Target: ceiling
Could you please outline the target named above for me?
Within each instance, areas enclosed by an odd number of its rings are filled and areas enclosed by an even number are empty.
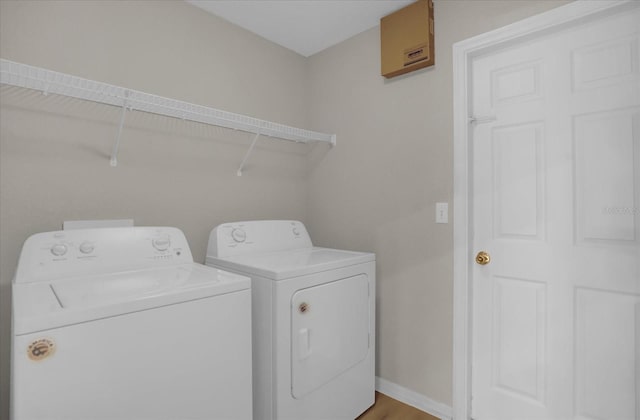
[[[191,4],[242,27],[275,43],[292,50],[306,57],[310,56],[379,24],[380,18],[413,2],[415,0],[184,0]]]

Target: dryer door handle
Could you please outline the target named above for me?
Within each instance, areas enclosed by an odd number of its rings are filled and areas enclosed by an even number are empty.
[[[303,360],[307,358],[311,355],[310,330],[307,328],[303,328],[299,330],[298,334],[299,356],[299,360]]]

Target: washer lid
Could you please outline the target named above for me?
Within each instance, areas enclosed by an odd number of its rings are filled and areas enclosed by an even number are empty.
[[[47,282],[13,284],[14,333],[18,335],[118,315],[145,310],[167,305],[249,289],[250,278],[194,263],[168,267],[107,274]]]
[[[375,261],[375,254],[371,253],[356,252],[316,247],[268,253],[248,254],[231,256],[224,258],[207,257],[207,264],[241,272],[248,275],[256,275],[275,280],[279,280],[306,275],[372,261]]]

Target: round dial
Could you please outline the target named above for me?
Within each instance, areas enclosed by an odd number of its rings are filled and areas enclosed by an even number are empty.
[[[152,240],[152,244],[155,249],[159,251],[165,251],[169,248],[171,243],[169,237],[164,237],[160,238],[156,238]]]
[[[88,254],[93,252],[95,247],[93,243],[87,241],[80,243],[79,250],[84,254]]]
[[[293,227],[292,231],[295,236],[299,236],[300,235],[300,231],[297,227]]]
[[[246,232],[243,230],[239,228],[234,228],[231,233],[231,235],[234,241],[240,243],[244,242],[246,239]]]
[[[68,249],[66,245],[64,244],[60,244],[60,243],[52,246],[50,252],[55,256],[62,256],[66,254]]]

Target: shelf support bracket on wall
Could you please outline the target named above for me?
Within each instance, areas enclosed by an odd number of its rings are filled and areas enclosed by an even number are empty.
[[[114,144],[111,155],[110,164],[113,167],[117,166],[118,162],[117,163],[117,158],[120,141],[124,124],[128,103],[129,92],[126,90],[121,113],[118,130],[115,143]]]
[[[237,171],[237,176],[242,176],[242,171],[245,164],[255,145],[260,135],[260,130],[258,130],[250,146],[250,147],[244,157]]]

